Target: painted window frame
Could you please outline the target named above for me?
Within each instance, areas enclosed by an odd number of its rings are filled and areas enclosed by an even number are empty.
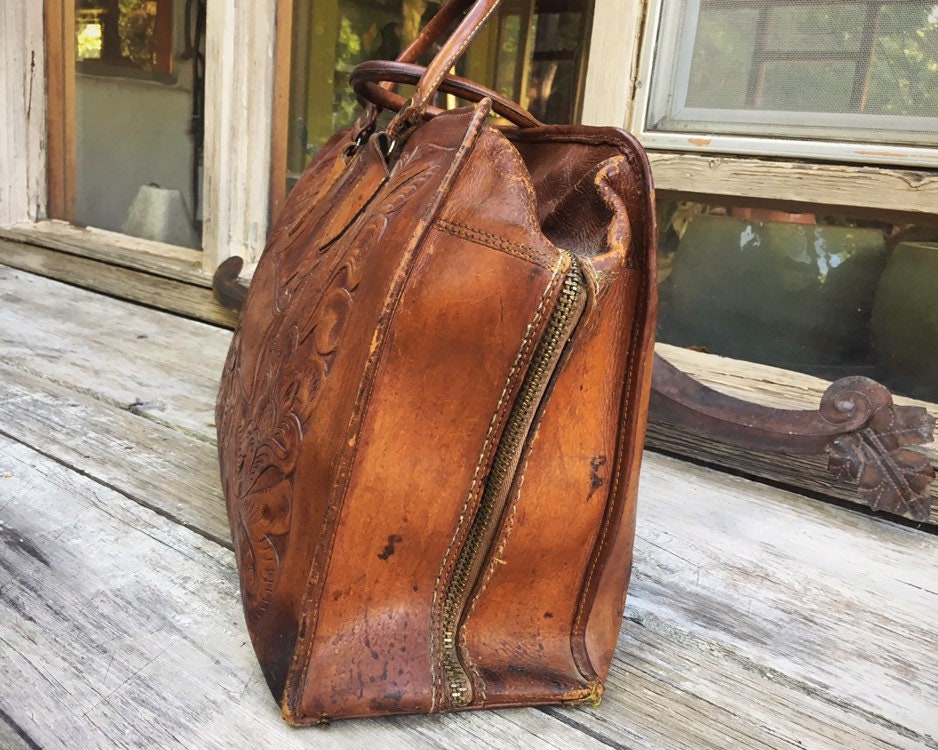
[[[277,131],[284,123],[273,115],[289,95],[283,57],[286,0],[208,0],[206,129],[204,155],[205,222],[200,265],[209,275],[227,256],[238,255],[250,266],[258,258],[266,240],[270,213],[277,213],[281,201],[270,175],[280,161]],[[782,157],[727,155],[690,145],[680,151],[658,148],[646,142],[659,193],[701,200],[745,198],[786,204],[838,206],[869,211],[901,212],[914,219],[938,214],[938,174],[931,170],[863,165],[852,166]],[[46,86],[50,102],[67,94],[53,71],[63,62],[44,43],[44,27],[63,0],[46,0],[45,5],[27,0],[14,0],[4,5],[5,20],[0,29],[9,54],[0,79],[8,106],[1,115],[12,137],[0,143],[0,157],[11,166],[8,193],[0,203],[0,227],[27,223],[40,234],[51,203],[67,201],[67,186],[48,180],[69,158],[67,141],[46,130]],[[582,119],[587,124],[620,126],[640,133],[640,95],[645,85],[641,67],[659,0],[596,0]],[[69,127],[67,114],[54,122],[60,129]]]
[[[583,122],[595,125],[616,125],[633,131],[647,148],[658,192],[666,197],[694,200],[724,202],[735,199],[770,202],[795,209],[821,206],[870,214],[900,214],[910,221],[933,221],[938,212],[938,172],[919,166],[886,164],[896,160],[889,154],[862,154],[864,163],[848,165],[829,161],[823,150],[832,144],[814,149],[814,144],[803,140],[797,150],[778,148],[779,139],[765,139],[747,152],[734,153],[732,139],[719,141],[706,134],[683,133],[668,139],[652,137],[642,126],[662,0],[597,0],[587,79]],[[866,143],[860,150],[877,151]]]
[[[660,130],[647,127],[649,115],[664,107],[660,101],[661,94],[652,84],[653,75],[666,75],[677,88],[676,95],[680,101],[683,90],[680,83],[690,72],[659,72],[654,69],[659,50],[671,48],[670,40],[662,40],[664,15],[664,0],[653,0],[648,9],[645,36],[637,66],[637,77],[641,85],[636,91],[633,127],[645,146],[651,149],[703,153],[749,155],[762,157],[844,162],[851,162],[867,166],[879,164],[917,168],[938,168],[938,148],[931,146],[890,145],[881,146],[869,141],[821,140],[799,137],[763,137],[747,135],[713,134],[704,129]],[[751,111],[721,110],[712,111],[688,109],[678,111],[677,116],[691,120],[710,120],[716,123],[719,113],[731,116],[734,122],[743,122],[753,118]],[[883,120],[896,119],[863,114],[863,122],[871,126],[881,125]],[[938,129],[932,118],[901,118],[919,125],[927,119],[931,128]],[[680,54],[675,50],[675,64],[690,64],[685,50]],[[819,124],[829,124],[834,116],[814,116]],[[791,119],[805,119],[804,113],[792,113]]]
[[[65,223],[73,216],[74,180],[69,168],[74,162],[74,82],[62,73],[74,57],[74,6],[69,0],[12,0],[3,6],[0,36],[7,51],[7,62],[0,73],[0,89],[11,104],[0,115],[12,137],[0,141],[0,163],[11,165],[0,201],[0,233],[14,227],[16,236],[32,236],[39,245],[66,240],[89,243],[97,256],[111,243],[121,257],[130,248],[167,261],[174,264],[179,262],[180,249],[104,231],[88,232]],[[197,263],[204,275],[210,275],[228,256],[241,256],[249,266],[257,260],[266,242],[268,225],[274,68],[277,0],[209,0],[207,13],[205,137],[203,159],[203,251],[189,251],[188,259]],[[231,54],[236,49],[245,50],[245,54]]]

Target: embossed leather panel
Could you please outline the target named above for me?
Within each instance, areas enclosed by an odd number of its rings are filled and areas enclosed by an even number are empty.
[[[222,378],[217,413],[221,470],[242,588],[246,622],[264,674],[288,721],[306,725],[335,718],[597,700],[618,635],[630,565],[638,472],[647,406],[655,307],[653,193],[647,163],[637,142],[621,131],[561,125],[499,130],[487,122],[490,101],[478,106],[439,115],[424,124],[400,121],[368,139],[368,122],[333,137],[297,184],[258,265]],[[474,31],[499,3],[458,1]]]

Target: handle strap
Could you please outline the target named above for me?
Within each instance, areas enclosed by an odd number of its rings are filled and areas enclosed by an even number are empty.
[[[351,74],[350,82],[356,93],[381,109],[400,111],[407,103],[404,98],[380,83],[385,82],[409,84],[415,84],[425,77],[427,69],[420,66],[398,62],[384,61],[370,61],[358,65]],[[461,77],[446,75],[438,86],[438,90],[471,102],[478,102],[485,98],[492,99],[494,111],[518,127],[527,128],[541,126],[541,122],[523,108],[494,91]],[[424,106],[420,116],[428,120],[442,111],[432,106]]]
[[[474,4],[477,0],[450,0],[438,11],[417,36],[400,54],[396,60],[400,63],[416,63],[449,28],[460,17]],[[383,106],[379,103],[383,95],[377,94],[373,97],[369,97],[369,103],[356,123],[356,131],[371,131]],[[381,85],[387,91],[393,91],[394,83],[389,80]],[[401,106],[396,106],[395,111],[399,110]]]
[[[491,17],[501,4],[501,0],[476,0],[469,9],[462,21],[431,62],[418,82],[411,100],[399,111],[388,127],[388,135],[395,140],[398,135],[421,119],[433,96],[439,89],[449,71],[462,56],[468,46]]]

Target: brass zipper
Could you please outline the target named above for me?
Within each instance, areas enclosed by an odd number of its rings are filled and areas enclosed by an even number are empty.
[[[571,267],[565,279],[560,295],[525,375],[496,450],[477,511],[456,562],[451,580],[444,599],[442,618],[444,673],[451,708],[460,708],[469,705],[473,698],[471,681],[460,659],[458,649],[458,632],[467,602],[483,569],[483,564],[501,518],[516,468],[536,411],[565,346],[585,307],[586,283],[575,258],[571,257]]]

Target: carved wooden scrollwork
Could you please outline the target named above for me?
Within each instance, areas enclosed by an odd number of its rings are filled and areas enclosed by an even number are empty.
[[[818,411],[776,409],[729,396],[701,384],[656,354],[652,392],[652,410],[656,418],[726,443],[747,449],[796,454],[829,454],[828,468],[836,478],[857,481],[859,495],[875,510],[882,510],[922,522],[930,520],[931,502],[927,489],[936,476],[928,457],[908,447],[928,443],[933,439],[934,419],[921,407],[895,406],[891,393],[882,385],[865,377],[847,377],[832,383],[823,395]]]
[[[655,354],[651,409],[655,418],[740,448],[781,453],[828,454],[828,469],[838,479],[856,481],[859,494],[873,510],[888,512],[921,522],[929,521],[932,502],[927,488],[935,478],[935,470],[926,456],[910,447],[933,441],[935,421],[922,407],[896,406],[887,387],[865,377],[847,377],[832,383],[822,397],[818,410],[788,410],[773,408],[729,396],[700,383]],[[228,308],[241,310],[246,291],[236,278],[241,269],[240,259],[229,259],[216,271],[214,286],[217,299]]]
[[[225,307],[239,313],[243,308],[247,297],[248,287],[238,280],[244,264],[243,259],[237,256],[233,256],[228,258],[219,265],[213,277],[213,287],[215,296],[219,303]]]

